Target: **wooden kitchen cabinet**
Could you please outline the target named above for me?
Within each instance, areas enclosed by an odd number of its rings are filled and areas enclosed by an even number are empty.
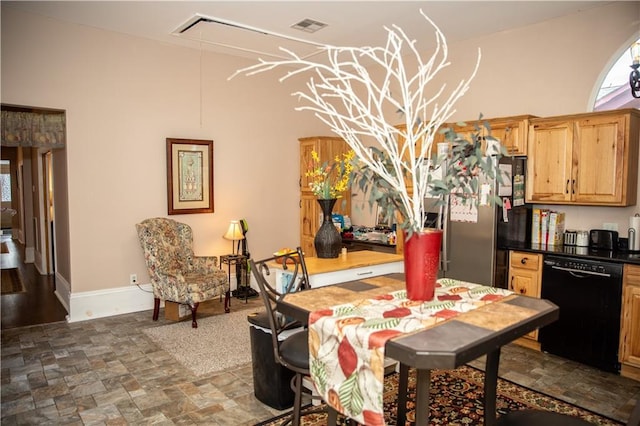
[[[634,109],[621,110],[556,117],[531,119],[529,126],[526,201],[532,203],[620,206],[635,205],[637,196],[638,150],[640,135],[640,114]]]
[[[456,124],[452,125],[454,130],[463,136],[466,140],[471,141],[471,134],[479,131],[481,137],[487,136],[489,132],[484,125],[486,122],[490,128],[490,135],[498,140],[506,150],[509,156],[527,156],[527,135],[529,127],[529,121],[537,117],[530,115],[522,115],[518,116],[494,118],[465,122],[463,126]],[[486,145],[482,147],[486,150]]]
[[[619,359],[621,366],[621,375],[632,378],[636,380],[640,380],[640,266],[630,265],[628,264],[624,266],[623,285],[623,292]]]
[[[523,156],[527,155],[527,135],[530,120],[537,117],[532,115],[521,115],[517,116],[484,119],[472,121],[468,121],[463,123],[447,123],[442,127],[450,127],[468,141],[472,140],[472,133],[479,132],[481,137],[489,134],[483,123],[488,123],[491,130],[491,135],[500,141],[507,151],[509,156]],[[444,133],[439,131],[435,136],[431,150],[432,157],[435,158],[437,154],[437,144],[446,142]],[[397,232],[396,252],[400,254],[403,253],[403,236],[401,232]],[[407,190],[412,194],[412,182],[406,181]],[[394,127],[404,131],[407,125],[401,124]],[[400,146],[404,143],[404,139],[399,138],[398,145]],[[420,149],[420,145],[421,141],[418,141],[416,148],[417,153]],[[486,149],[484,143],[482,148]]]
[[[539,298],[541,289],[542,267],[543,255],[539,254],[526,252],[510,251],[509,272],[508,280],[509,284],[509,290],[522,295]],[[517,342],[527,346],[539,350],[540,348],[537,342],[538,338],[538,330],[531,332]]]
[[[313,164],[311,152],[315,150],[318,154],[321,164],[327,161],[332,164],[336,156],[342,157],[342,155],[350,150],[348,146],[342,138],[318,136],[299,138],[300,146],[300,245],[306,256],[316,256],[314,244],[314,237],[321,224],[322,214],[316,197],[309,187],[309,178],[304,175]],[[351,206],[351,190],[346,190],[336,203],[332,212],[350,216]]]

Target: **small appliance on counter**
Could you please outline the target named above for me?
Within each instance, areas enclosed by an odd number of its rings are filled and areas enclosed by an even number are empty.
[[[590,245],[589,238],[589,231],[581,230],[566,230],[563,235],[563,244],[566,246],[572,246],[587,247]]]
[[[577,231],[573,230],[566,230],[563,235],[563,244],[566,246],[575,246],[577,241]]]
[[[593,250],[600,251],[617,251],[619,246],[618,235],[618,231],[599,229],[592,229],[589,234],[589,248]]]
[[[576,231],[576,246],[583,247],[587,247],[590,245],[589,232],[585,230],[580,230]]]
[[[629,222],[628,235],[628,252],[640,252],[640,214],[636,214],[630,218]]]

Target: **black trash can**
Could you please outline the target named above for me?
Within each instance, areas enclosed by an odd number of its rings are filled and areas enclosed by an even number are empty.
[[[252,360],[254,392],[257,399],[275,409],[281,410],[293,407],[294,395],[290,382],[295,373],[276,362],[272,344],[272,333],[269,325],[269,321],[266,313],[251,313],[247,318],[250,325],[250,336]]]

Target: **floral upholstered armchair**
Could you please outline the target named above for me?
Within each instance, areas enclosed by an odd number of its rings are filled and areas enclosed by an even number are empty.
[[[143,251],[154,294],[154,304],[153,321],[158,320],[160,300],[170,301],[189,305],[192,313],[192,327],[197,329],[196,313],[200,302],[224,296],[224,306],[225,312],[229,312],[230,289],[226,273],[218,268],[218,258],[214,256],[194,256],[192,245],[193,238],[191,228],[187,225],[168,218],[149,218],[135,225]]]

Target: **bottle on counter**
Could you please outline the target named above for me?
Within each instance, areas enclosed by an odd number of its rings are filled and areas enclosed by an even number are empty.
[[[391,245],[395,245],[396,243],[396,233],[397,232],[393,231],[392,232],[388,234],[388,244]]]
[[[350,218],[348,215],[344,215],[343,218],[343,225],[345,229],[351,228],[352,226]]]

